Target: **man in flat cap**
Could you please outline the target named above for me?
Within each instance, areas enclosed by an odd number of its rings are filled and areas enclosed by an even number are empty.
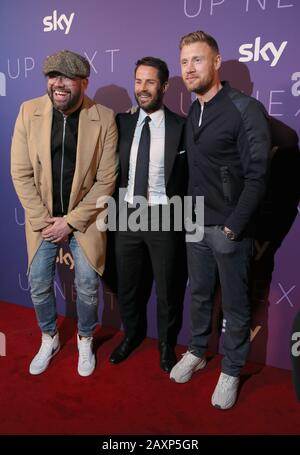
[[[25,211],[29,280],[31,295],[40,328],[42,332],[42,343],[39,351],[32,361],[29,370],[31,374],[39,374],[46,370],[52,357],[59,351],[60,346],[56,323],[56,305],[54,291],[55,264],[59,242],[68,240],[75,264],[75,282],[77,294],[78,333],[77,340],[79,353],[78,372],[81,376],[89,376],[95,369],[95,355],[93,351],[93,333],[97,323],[98,290],[99,276],[104,272],[106,241],[105,232],[98,232],[95,219],[105,215],[96,207],[97,198],[111,195],[114,191],[117,165],[116,160],[117,131],[113,111],[103,106],[98,105],[85,95],[90,73],[90,63],[82,56],[71,51],[63,50],[47,58],[44,63],[43,72],[47,79],[47,95],[24,102],[21,107],[16,121],[12,144],[11,173],[16,192]]]

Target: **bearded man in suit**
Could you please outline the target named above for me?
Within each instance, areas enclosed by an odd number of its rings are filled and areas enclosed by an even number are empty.
[[[177,230],[173,227],[182,215],[182,210],[175,221],[175,210],[164,217],[163,213],[173,196],[178,196],[180,204],[185,193],[187,180],[187,163],[184,145],[184,118],[170,111],[163,103],[164,95],[168,87],[169,71],[165,62],[156,57],[146,57],[137,61],[135,69],[135,96],[139,109],[134,113],[119,113],[116,118],[119,136],[118,148],[119,162],[119,188],[124,189],[119,201],[124,211],[120,210],[120,217],[126,212],[125,218],[130,222],[138,205],[140,217],[148,220],[146,228],[131,226],[126,229],[118,229],[116,235],[116,254],[118,289],[118,301],[125,334],[121,343],[111,354],[110,361],[115,364],[123,361],[142,341],[145,335],[141,323],[143,311],[138,291],[139,287],[143,285],[143,270],[145,266],[145,255],[149,255],[156,287],[157,303],[157,319],[160,359],[160,367],[168,373],[176,363],[175,347],[179,328],[180,308],[176,295],[177,271],[180,266],[179,251],[184,250],[184,241],[183,228]],[[163,225],[170,220],[170,228]],[[157,228],[153,229],[154,220],[157,224]]]

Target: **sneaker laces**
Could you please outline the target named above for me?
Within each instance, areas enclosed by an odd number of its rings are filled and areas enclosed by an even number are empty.
[[[183,363],[191,365],[196,361],[201,360],[191,352],[190,351],[186,351],[186,352],[182,354],[182,358],[179,366],[182,367],[183,365]]]
[[[39,360],[45,358],[49,356],[49,351],[51,352],[52,343],[53,341],[52,337],[49,338],[48,336],[46,337],[42,336],[42,343],[40,348],[36,356]]]
[[[218,386],[223,390],[221,391],[225,391],[229,388],[228,387],[232,386],[237,378],[229,376],[230,375],[223,375],[221,378],[220,382]]]
[[[92,339],[90,336],[89,338],[83,339],[80,340],[80,357],[83,363],[88,362],[89,362],[90,353],[91,349],[91,345]]]

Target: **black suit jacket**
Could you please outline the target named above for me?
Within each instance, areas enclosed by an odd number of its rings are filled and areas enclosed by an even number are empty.
[[[178,115],[172,112],[166,107],[164,107],[165,113],[165,171],[166,193],[169,198],[176,195],[183,197],[187,191],[187,156],[184,141],[184,134],[185,118]],[[119,136],[117,152],[119,159],[119,173],[118,188],[127,188],[128,182],[130,152],[136,126],[139,116],[139,109],[135,114],[125,113],[117,114],[116,119]]]

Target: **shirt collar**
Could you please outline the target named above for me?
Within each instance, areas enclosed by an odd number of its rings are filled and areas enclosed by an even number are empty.
[[[53,114],[55,118],[62,119],[65,117],[69,119],[76,118],[74,119],[79,118],[80,112],[82,108],[82,104],[77,110],[66,116],[62,112],[58,110],[54,107],[53,108]]]
[[[203,103],[206,106],[212,105],[214,104],[226,96],[231,87],[227,81],[221,81],[222,86],[221,90],[218,91],[215,96],[208,101]],[[200,105],[200,101],[198,99],[199,103]]]
[[[146,113],[143,109],[140,109],[139,116],[137,124],[140,126],[144,123],[144,120],[146,116],[149,116],[155,127],[159,127],[161,124],[164,118],[164,107],[163,107],[151,114]]]

